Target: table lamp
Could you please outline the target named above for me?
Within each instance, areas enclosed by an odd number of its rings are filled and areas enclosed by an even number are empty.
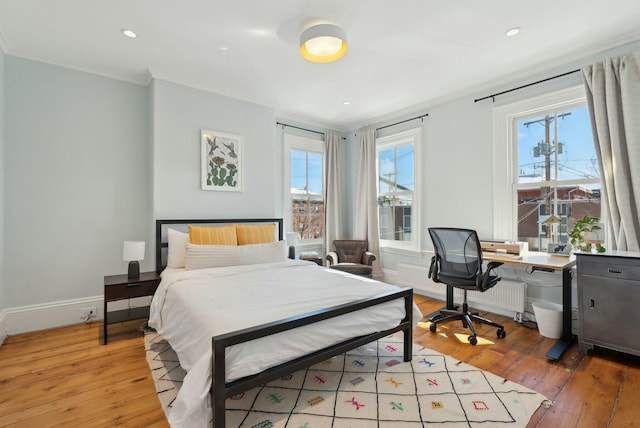
[[[124,241],[123,252],[123,261],[129,261],[128,270],[128,279],[136,279],[140,277],[139,261],[144,260],[145,248],[145,241]]]
[[[289,259],[295,259],[295,247],[297,246],[298,240],[298,234],[295,232],[288,232],[286,235],[286,241],[289,248],[289,256],[288,254]]]

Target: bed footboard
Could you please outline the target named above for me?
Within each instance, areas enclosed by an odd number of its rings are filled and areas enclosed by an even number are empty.
[[[396,291],[385,293],[368,298],[320,310],[274,322],[218,336],[212,337],[212,371],[211,400],[214,428],[225,428],[225,402],[227,398],[278,378],[384,337],[399,331],[403,331],[403,343],[404,361],[410,361],[412,357],[413,301],[413,288],[401,288]],[[227,347],[325,320],[398,299],[404,299],[405,317],[398,325],[387,330],[353,338],[270,368],[262,372],[227,383],[225,377],[226,372],[225,351]]]

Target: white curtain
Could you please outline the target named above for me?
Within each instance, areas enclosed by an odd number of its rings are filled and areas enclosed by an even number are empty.
[[[325,165],[324,170],[324,201],[325,217],[324,240],[324,247],[326,252],[332,251],[332,244],[334,240],[343,238],[342,221],[342,206],[341,201],[342,195],[341,188],[342,184],[340,170],[341,166],[340,149],[340,143],[341,139],[338,135],[325,133],[324,158]]]
[[[606,207],[608,215],[606,228],[608,249],[619,250],[640,251],[639,241],[640,233],[640,52],[635,52],[582,68],[596,147],[603,185],[602,200]]]
[[[375,130],[371,129],[360,133],[358,149],[358,163],[356,189],[355,211],[354,216],[354,239],[360,239],[367,240],[369,251],[373,252],[377,258],[374,262],[373,267],[373,277],[382,277],[382,272],[380,262],[379,239],[378,214],[376,163],[376,151]]]

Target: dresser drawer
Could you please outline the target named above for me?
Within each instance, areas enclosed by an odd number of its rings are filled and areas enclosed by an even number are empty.
[[[628,259],[614,257],[598,258],[590,256],[578,256],[578,268],[582,275],[598,276],[598,277],[619,279],[640,280],[640,267],[637,263],[634,265],[630,264]]]
[[[146,296],[153,295],[159,285],[159,281],[143,281],[139,282],[134,282],[123,284],[111,285],[105,288],[105,299],[108,300],[121,299]]]

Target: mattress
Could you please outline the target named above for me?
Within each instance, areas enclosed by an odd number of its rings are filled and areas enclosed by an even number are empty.
[[[150,324],[171,344],[187,373],[169,418],[171,426],[207,426],[211,417],[209,390],[211,385],[211,337],[223,334],[396,290],[395,286],[321,267],[309,262],[288,260],[281,262],[194,270],[174,269],[165,270],[151,305]],[[268,368],[351,338],[394,327],[405,317],[404,301],[399,299],[370,308],[226,348],[226,378],[227,382],[260,372]],[[414,304],[414,323],[423,316]]]

